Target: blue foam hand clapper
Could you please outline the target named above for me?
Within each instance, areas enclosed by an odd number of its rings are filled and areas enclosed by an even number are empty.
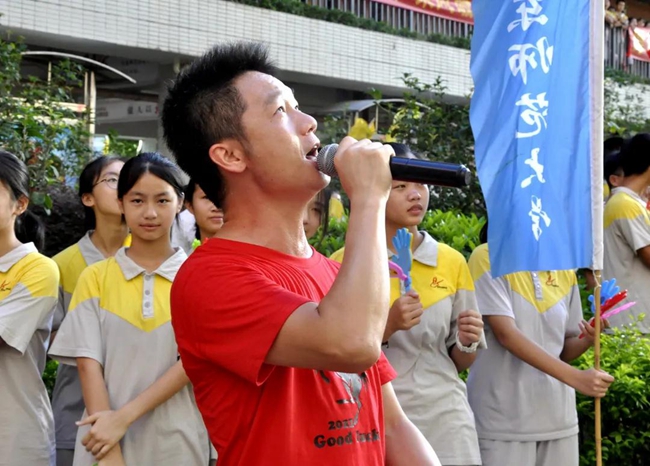
[[[412,234],[405,227],[396,232],[396,235],[391,239],[395,250],[395,255],[390,259],[400,267],[406,276],[407,277],[403,280],[405,292],[411,291],[412,280],[411,282],[410,274],[412,265],[412,259],[411,244]]]
[[[620,292],[620,287],[616,286],[616,278],[610,280],[602,282],[601,293],[601,306],[608,300]],[[587,298],[591,305],[591,309],[592,313],[595,313],[594,296],[593,294]]]

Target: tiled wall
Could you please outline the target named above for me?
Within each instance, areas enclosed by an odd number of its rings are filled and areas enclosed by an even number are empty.
[[[440,76],[445,80],[450,96],[465,96],[470,92],[472,83],[469,73],[469,52],[461,49],[383,34],[219,0],[0,0],[0,25],[10,28],[28,37],[37,34],[42,42],[52,35],[70,42],[71,46],[88,41],[102,45],[102,53],[123,54],[125,48],[131,49],[128,56],[135,58],[134,49],[139,50],[139,58],[147,60],[147,51],[180,56],[197,56],[212,44],[222,41],[243,39],[264,41],[270,44],[272,53],[283,70],[312,78],[321,84],[344,85],[361,90],[371,86],[387,88],[402,87],[400,77],[407,71],[427,82]]]

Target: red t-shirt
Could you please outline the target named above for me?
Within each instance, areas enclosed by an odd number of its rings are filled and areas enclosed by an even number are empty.
[[[319,302],[329,290],[340,266],[315,251],[310,259],[302,259],[250,244],[213,238],[192,254],[178,272],[171,291],[172,321],[184,367],[194,387],[197,403],[219,457],[219,466],[316,465],[374,466],[385,464],[385,443],[381,386],[394,378],[396,374],[384,356],[364,374],[348,374],[267,365],[264,360],[282,326],[292,312],[307,302]]]

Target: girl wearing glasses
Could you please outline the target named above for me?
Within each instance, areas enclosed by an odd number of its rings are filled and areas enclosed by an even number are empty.
[[[90,162],[82,171],[79,181],[79,196],[85,210],[85,224],[87,232],[81,240],[52,258],[58,266],[61,275],[58,304],[53,323],[53,339],[67,312],[71,297],[80,275],[85,268],[115,254],[119,248],[128,243],[128,229],[122,217],[117,198],[117,187],[119,175],[124,163],[119,158],[103,156]],[[52,400],[56,432],[57,466],[72,466],[77,430],[76,422],[81,419],[84,409],[84,405],[77,367],[69,365],[61,364],[58,369]]]
[[[29,182],[27,168],[23,162],[8,152],[0,151],[0,395],[0,465],[34,465],[53,466],[55,461],[54,430],[52,411],[46,388],[41,378],[44,369],[53,313],[57,301],[59,272],[54,262],[37,252],[37,248],[42,246],[44,236],[42,226],[36,217],[27,210],[29,202]]]

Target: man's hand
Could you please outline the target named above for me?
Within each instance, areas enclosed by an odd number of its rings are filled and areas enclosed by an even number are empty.
[[[458,338],[461,344],[466,347],[480,341],[483,331],[484,325],[481,314],[474,310],[465,310],[460,313],[457,320],[458,328]]]
[[[391,146],[365,139],[358,141],[350,137],[346,137],[340,143],[334,158],[334,164],[343,188],[352,202],[360,197],[367,197],[374,200],[379,199],[387,199],[390,192],[392,179],[389,167],[389,158],[395,154]]]
[[[385,333],[384,334],[384,341],[386,341],[395,333],[400,330],[408,330],[421,322],[421,317],[424,311],[419,295],[415,291],[411,290],[404,295],[394,301],[390,309]]]
[[[105,457],[124,436],[129,426],[129,423],[120,411],[102,411],[89,416],[76,424],[79,426],[88,425],[92,425],[91,430],[82,438],[82,443],[88,451],[94,455],[96,459],[100,460]]]
[[[588,396],[598,398],[604,397],[609,387],[615,380],[612,376],[603,371],[599,371],[593,368],[586,370],[582,370],[576,369],[569,381],[569,385],[582,394]]]

